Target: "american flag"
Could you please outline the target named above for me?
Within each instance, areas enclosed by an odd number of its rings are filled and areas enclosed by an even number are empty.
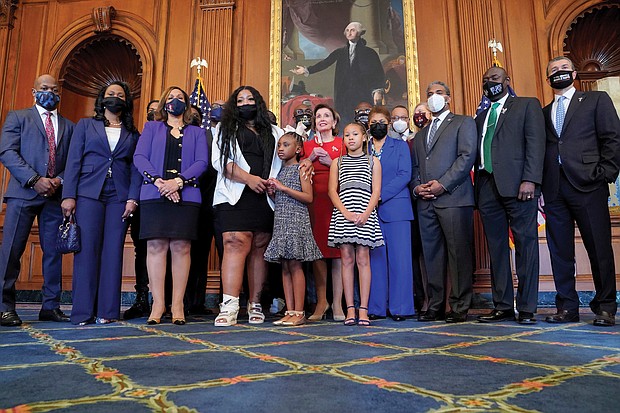
[[[488,109],[491,105],[491,101],[483,94],[480,102],[476,110],[476,114],[475,115],[476,117],[481,113]],[[513,89],[509,85],[508,88],[508,93],[511,97],[515,97],[517,96]]]
[[[207,128],[210,124],[209,117],[211,106],[206,96],[202,82],[202,78],[197,77],[194,88],[190,96],[190,104],[199,107],[201,112],[202,118],[201,128]]]

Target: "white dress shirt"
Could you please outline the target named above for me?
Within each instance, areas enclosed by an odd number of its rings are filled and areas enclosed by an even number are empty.
[[[499,102],[499,106],[496,107],[497,115],[496,122],[499,122],[499,118],[503,113],[502,111],[506,101],[510,94],[507,94],[496,102],[491,102],[491,107],[488,111],[483,125],[482,132],[481,146],[480,146],[479,150],[481,162],[480,166],[480,170],[484,169],[485,164],[484,153],[483,149],[484,145],[485,136],[487,128],[488,121],[491,111],[492,105]]]
[[[564,108],[564,112],[566,115],[571,100],[574,95],[576,91],[575,87],[572,87],[562,95],[554,95],[554,101],[552,105],[551,112],[551,119],[555,128],[556,124],[556,116],[558,101],[560,96],[564,96],[565,98],[563,102]]]
[[[54,130],[55,138],[55,143],[58,144],[58,116],[57,109],[52,110],[48,110],[42,107],[37,104],[35,106],[39,113],[43,124],[44,128],[47,120],[47,112],[52,112],[51,119]]]

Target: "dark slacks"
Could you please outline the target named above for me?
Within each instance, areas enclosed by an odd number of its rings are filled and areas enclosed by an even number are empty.
[[[371,282],[368,313],[385,317],[388,307],[391,315],[411,315],[415,314],[413,298],[413,275],[411,249],[411,225],[409,221],[383,222],[379,220],[384,239],[386,245],[370,250]]]
[[[120,319],[120,303],[123,253],[127,224],[121,218],[125,208],[125,201],[118,200],[112,179],[106,179],[102,192],[98,200],[84,197],[78,197],[76,207],[76,217],[78,224],[81,228],[81,251],[74,256],[74,262],[71,322],[75,324],[97,317],[109,319]]]
[[[149,289],[149,281],[146,263],[147,253],[147,241],[139,239],[140,227],[140,208],[138,207],[133,214],[133,216],[129,220],[129,224],[131,228],[131,233],[130,233],[134,247],[135,261],[134,267],[136,280],[135,289],[136,293],[148,293]]]
[[[512,273],[510,262],[509,227],[513,235],[515,247],[515,260],[518,283],[516,302],[516,307],[518,311],[535,313],[537,308],[539,272],[539,262],[537,210],[537,198],[527,201],[521,201],[514,197],[503,197],[498,193],[493,175],[481,172],[478,181],[479,189],[478,206],[487,240],[491,264],[491,283],[493,302],[497,310],[514,310],[514,295]]]
[[[62,288],[62,256],[56,252],[56,239],[59,225],[63,222],[59,199],[46,199],[39,197],[31,200],[12,198],[6,199],[6,211],[3,230],[2,246],[0,250],[0,286],[2,293],[0,300],[0,311],[4,312],[15,310],[15,298],[16,294],[15,285],[20,273],[20,260],[26,248],[27,242],[35,217],[38,219],[39,236],[43,253],[42,262],[43,277],[42,296],[42,309],[51,310],[59,307]]]
[[[607,200],[609,195],[608,185],[604,185],[592,192],[585,193],[577,190],[572,186],[563,173],[560,174],[559,192],[557,198],[545,204],[547,238],[556,289],[556,307],[560,310],[579,311],[579,300],[575,284],[575,230],[574,226],[576,222],[589,257],[596,293],[590,304],[591,309],[596,313],[603,310],[615,315],[617,309],[614,259],[611,238],[611,224]]]
[[[446,208],[435,208],[433,201],[424,201],[418,200],[417,207],[424,259],[428,277],[428,283],[429,309],[441,314],[445,308],[446,286],[445,278],[447,273],[451,286],[448,300],[452,311],[466,314],[471,304],[473,292],[473,261],[472,257],[473,223],[473,206]]]

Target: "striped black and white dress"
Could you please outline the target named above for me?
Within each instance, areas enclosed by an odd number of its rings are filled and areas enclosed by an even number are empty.
[[[339,173],[339,197],[346,209],[354,213],[361,214],[367,209],[372,193],[372,166],[373,160],[366,155],[355,157],[347,154],[340,158]],[[328,246],[336,247],[342,244],[351,244],[367,246],[373,248],[384,245],[382,233],[378,221],[376,210],[373,210],[365,225],[360,227],[347,220],[339,210],[334,207],[331,219],[328,237]]]

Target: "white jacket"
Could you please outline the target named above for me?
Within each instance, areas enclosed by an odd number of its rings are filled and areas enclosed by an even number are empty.
[[[213,206],[223,203],[228,203],[234,206],[239,200],[245,187],[245,184],[228,179],[224,175],[220,159],[221,150],[220,145],[220,129],[221,123],[216,127],[211,150],[211,159],[212,165],[218,173],[217,178],[213,201]],[[273,154],[269,177],[276,177],[282,166],[282,161],[277,155],[277,142],[283,134],[282,129],[272,125],[272,134],[275,141]],[[250,167],[242,154],[240,146],[237,141],[236,146],[236,157],[232,159],[232,150],[229,163],[234,163],[243,170],[249,173]],[[270,206],[273,210],[275,205],[272,199],[265,193]]]

